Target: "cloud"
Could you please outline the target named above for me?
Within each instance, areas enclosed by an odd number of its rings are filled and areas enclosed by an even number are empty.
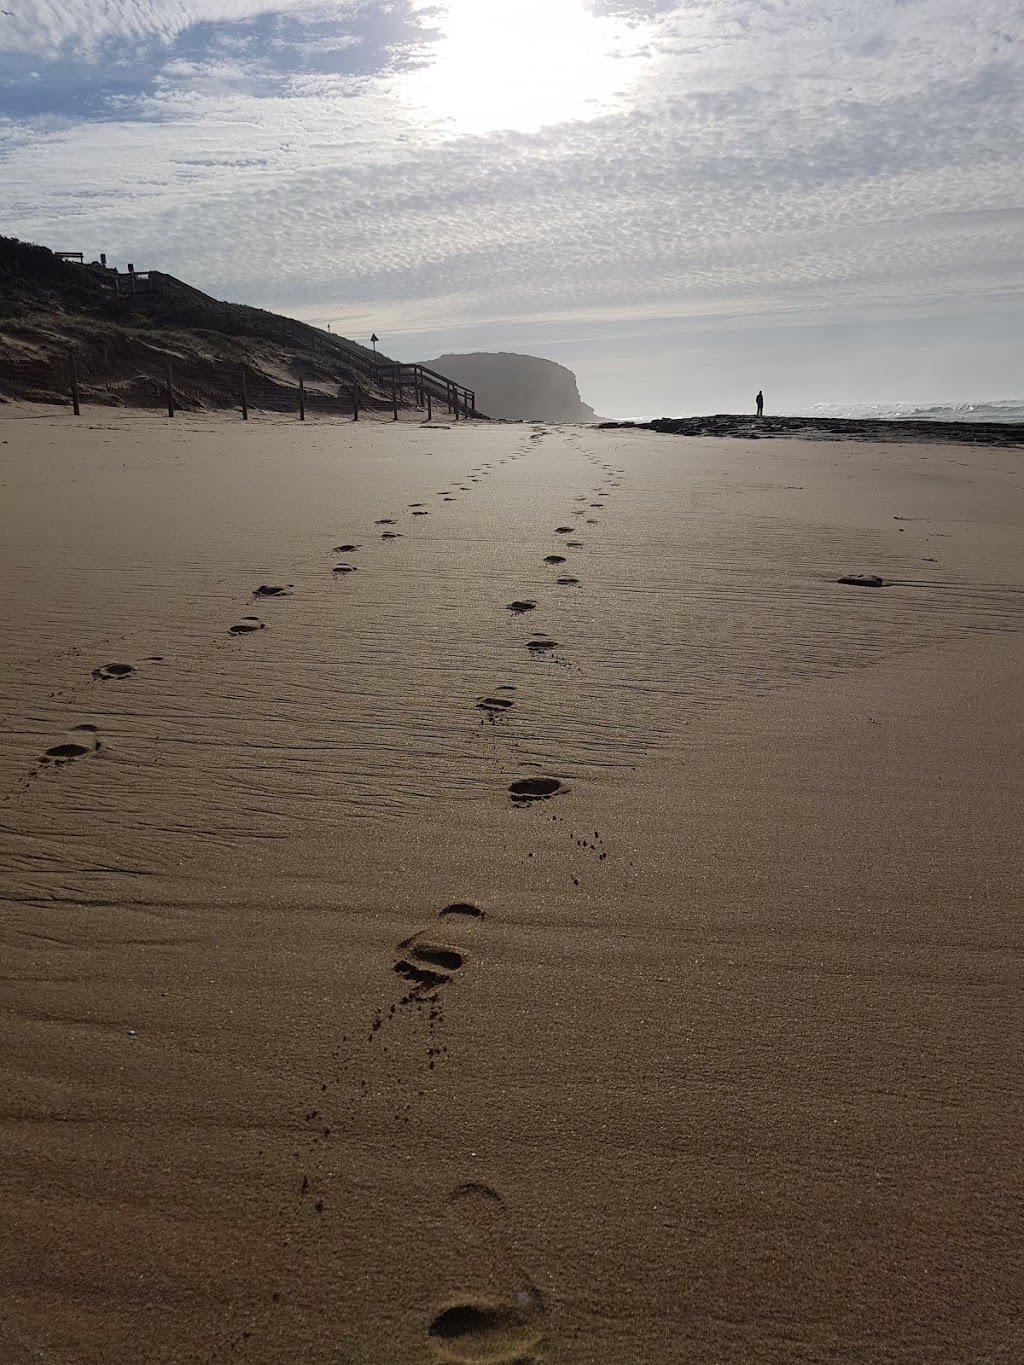
[[[23,61],[21,95],[0,125],[9,230],[44,241],[71,241],[181,275],[216,294],[362,328],[371,318],[393,330],[440,328],[530,328],[538,319],[630,328],[646,319],[924,314],[941,299],[987,309],[992,299],[1024,290],[1024,14],[1013,0],[930,0],[881,8],[871,0],[770,0],[697,0],[676,4],[561,0],[560,41],[586,33],[598,100],[527,131],[492,126],[471,136],[423,101],[424,77],[459,49],[444,46],[459,12],[449,2],[263,7],[234,0],[211,3],[120,6],[117,35],[143,57],[117,64],[102,55],[116,34],[109,14],[79,20],[84,58]],[[493,77],[512,100],[518,91],[484,43],[452,104]],[[35,6],[50,15],[46,52],[68,53],[51,6]],[[59,75],[79,101],[46,104]],[[524,101],[533,96],[529,70],[516,68]],[[615,44],[617,76],[607,89],[603,83]]]

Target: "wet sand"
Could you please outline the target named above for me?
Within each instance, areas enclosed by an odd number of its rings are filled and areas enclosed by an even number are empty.
[[[143,1362],[638,1362],[1016,1362],[1023,1358],[1021,712],[1024,462],[1020,451],[965,446],[676,438],[646,431],[463,424],[449,429],[117,415],[82,420],[10,409],[0,417],[4,746],[0,752],[2,1085],[0,1358],[15,1365],[134,1365]],[[837,583],[846,575],[878,576],[886,587]]]

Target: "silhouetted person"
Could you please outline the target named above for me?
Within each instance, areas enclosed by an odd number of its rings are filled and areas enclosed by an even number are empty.
[[[763,416],[763,405],[764,401],[763,397],[763,393],[759,390],[756,396],[756,414],[759,418]]]

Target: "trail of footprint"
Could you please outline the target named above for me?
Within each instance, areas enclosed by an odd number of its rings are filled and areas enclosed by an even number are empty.
[[[456,1188],[448,1198],[448,1215],[476,1262],[475,1273],[489,1286],[501,1286],[499,1293],[456,1293],[434,1314],[427,1328],[428,1338],[440,1358],[469,1365],[529,1365],[530,1355],[542,1339],[545,1308],[542,1296],[516,1258],[505,1203],[494,1189],[481,1183],[469,1183]]]

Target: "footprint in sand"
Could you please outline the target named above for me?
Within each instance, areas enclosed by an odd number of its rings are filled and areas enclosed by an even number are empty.
[[[425,506],[425,504],[421,502],[416,502],[406,505],[410,508],[421,508]]]
[[[517,780],[509,785],[508,791],[513,802],[519,804],[525,804],[536,801],[549,799],[557,795],[565,794],[569,789],[558,779],[547,777],[531,777]]]
[[[352,573],[357,571],[357,567],[346,563],[342,563],[335,566],[332,571],[335,575],[340,575]]]
[[[527,599],[517,600],[507,604],[507,609],[515,614],[521,614],[535,609],[537,605],[536,601]]]
[[[425,516],[429,515],[429,511],[425,510],[414,510],[412,513],[413,516]]]
[[[412,983],[413,990],[406,1000],[420,1000],[430,997],[451,980],[453,974],[463,966],[466,959],[464,953],[454,948],[426,941],[419,933],[398,944],[400,955],[393,965],[393,971],[404,979]]]
[[[836,581],[840,584],[872,588],[879,588],[892,585],[890,582],[877,575],[848,574],[841,577]]]
[[[584,543],[577,541],[573,540],[571,541],[565,541],[567,548],[582,548]]]
[[[544,562],[550,564],[560,564],[566,562],[566,558],[563,556],[555,554],[544,556]]]
[[[559,643],[546,637],[540,637],[530,640],[527,644],[527,649],[533,652],[545,652],[559,647]]]
[[[343,553],[351,553],[359,550],[361,546],[355,543],[346,543],[334,547],[332,553],[338,554]]]
[[[254,599],[269,598],[291,596],[292,594],[293,585],[270,585],[262,584],[254,590],[252,595]]]
[[[564,586],[571,585],[575,585],[579,583],[579,579],[569,576],[557,578],[556,583]]]
[[[99,680],[124,680],[134,675],[137,670],[133,664],[112,662],[92,670],[92,678]]]
[[[229,628],[229,633],[236,635],[240,635],[254,632],[262,630],[266,628],[264,623],[258,617],[252,616],[246,616]]]
[[[545,1310],[543,1298],[516,1257],[505,1204],[498,1193],[484,1184],[470,1183],[458,1187],[449,1195],[447,1212],[471,1258],[468,1274],[486,1287],[479,1292],[456,1293],[434,1314],[427,1329],[429,1340],[442,1359],[472,1365],[529,1365],[532,1353],[542,1338]]]
[[[84,723],[72,728],[68,733],[67,741],[47,749],[38,761],[42,764],[52,764],[60,766],[97,752],[102,747],[98,735],[98,728],[92,724]]]
[[[396,524],[396,519],[392,518],[383,518],[375,521],[374,525],[392,525]]]
[[[476,703],[478,708],[489,712],[499,713],[505,711],[513,706],[513,700],[505,698],[485,697]]]
[[[567,534],[572,532],[575,528],[570,525],[555,527],[555,534]]]
[[[393,540],[398,538],[402,538],[401,533],[389,532],[384,532],[381,536],[381,540]]]
[[[483,919],[484,911],[474,904],[466,902],[453,902],[442,909],[439,913],[439,918],[460,918]]]

